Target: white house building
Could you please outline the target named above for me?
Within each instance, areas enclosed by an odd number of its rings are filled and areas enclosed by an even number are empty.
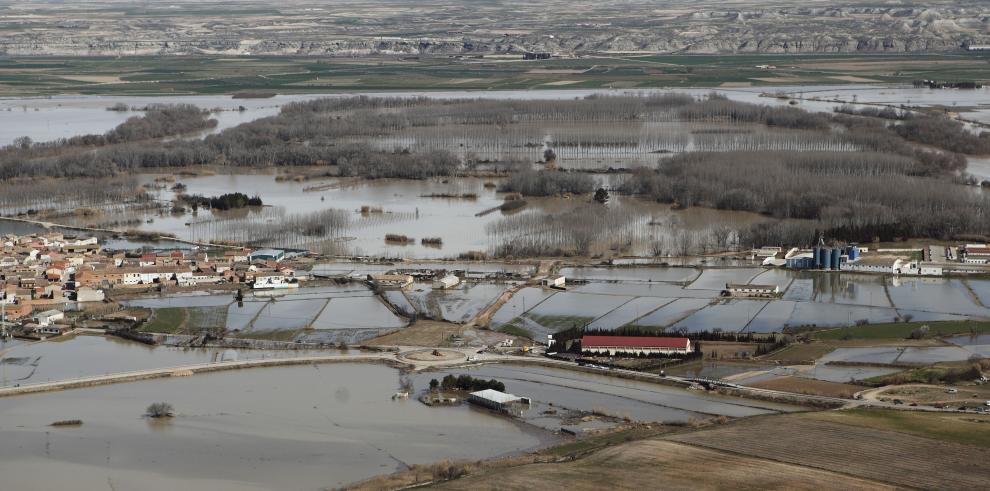
[[[57,310],[49,310],[47,311],[41,312],[35,315],[35,321],[42,327],[50,326],[56,322],[63,320],[65,317],[64,312]]]

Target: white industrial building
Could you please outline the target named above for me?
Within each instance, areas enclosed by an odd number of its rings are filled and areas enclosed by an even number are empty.
[[[849,271],[879,273],[892,274],[896,274],[896,270],[900,267],[902,260],[898,259],[884,258],[863,258],[854,262],[848,262],[843,265],[843,270]]]
[[[779,294],[781,289],[776,285],[735,284],[727,283],[726,286],[725,291],[728,295],[742,297],[773,297]]]
[[[460,283],[460,278],[454,275],[448,275],[438,279],[433,280],[433,289],[450,289],[456,286]]]
[[[401,289],[412,284],[414,279],[413,276],[404,274],[380,274],[376,275],[368,275],[369,282],[378,287],[383,288],[394,288]]]
[[[530,399],[490,389],[469,393],[468,402],[485,407],[499,412],[508,413],[514,413],[515,405],[519,404],[528,405],[531,403]]]

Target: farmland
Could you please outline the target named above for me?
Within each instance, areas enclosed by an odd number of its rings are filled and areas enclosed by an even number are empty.
[[[138,56],[121,58],[87,57],[21,57],[0,61],[0,95],[88,94],[97,95],[177,95],[186,94],[319,93],[428,90],[476,90],[635,89],[665,87],[735,87],[764,86],[772,91],[774,86],[815,85],[839,85],[859,83],[906,83],[927,78],[986,81],[990,57],[964,53],[906,55],[894,54],[763,54],[743,55],[697,54],[599,56],[589,55],[566,59],[524,60],[520,57],[507,60],[464,59],[426,56],[413,59],[382,55],[359,59],[280,56],[256,56],[233,59],[223,56]],[[780,66],[770,76],[756,65]]]
[[[638,431],[616,433],[614,438],[590,437],[586,449],[579,444],[567,444],[527,457],[492,462],[484,466],[467,466],[467,476],[435,486],[444,489],[527,489],[567,482],[576,489],[645,489],[660,481],[669,489],[698,489],[741,488],[776,489],[784,482],[787,489],[891,489],[901,487],[941,489],[968,489],[987,478],[987,470],[974,463],[987,456],[987,418],[946,414],[858,409],[759,417],[719,424],[705,423],[682,429],[660,427],[658,434]],[[575,461],[541,463],[541,455],[571,456]],[[594,442],[608,442],[604,448]]]
[[[851,426],[797,415],[769,418],[754,418],[696,432],[673,436],[671,440],[696,446],[839,472],[858,477],[902,486],[938,489],[962,489],[980,487],[990,478],[990,470],[974,463],[990,457],[990,449],[958,443],[946,438],[938,431],[928,432],[939,439],[931,439],[908,434],[863,426]],[[918,417],[938,418],[938,414]]]
[[[935,414],[912,411],[897,411],[866,409],[852,409],[850,410],[810,413],[803,415],[804,418],[819,421],[838,423],[851,426],[905,433],[933,439],[990,448],[990,417],[948,413],[939,413]]]
[[[852,490],[877,490],[894,488],[872,481],[843,475],[839,473],[722,452],[661,440],[652,439],[624,444],[598,452],[590,456],[573,462],[546,464],[532,464],[447,482],[436,488],[459,490],[482,489],[518,489],[549,488],[566,481],[569,489],[581,490],[614,489],[651,489],[661,482],[664,489],[710,489],[731,488],[778,489],[786,482],[786,489],[812,490],[834,487]],[[717,468],[719,472],[711,472],[711,468]]]

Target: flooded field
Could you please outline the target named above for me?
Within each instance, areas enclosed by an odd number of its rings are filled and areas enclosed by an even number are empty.
[[[989,319],[990,311],[980,300],[980,296],[990,293],[990,279],[903,278],[851,273],[801,272],[762,268],[588,267],[562,269],[567,278],[582,281],[568,287],[567,293],[526,288],[524,296],[503,306],[492,319],[495,326],[511,324],[540,335],[579,325],[602,329],[615,329],[632,326],[693,332],[716,329],[727,331],[760,333],[779,332],[789,327],[836,327],[867,323],[899,322],[907,319],[921,321]],[[720,299],[720,291],[730,282],[777,285],[783,294],[778,299]]]
[[[982,348],[978,344],[975,349],[969,346],[878,348],[839,348],[821,358],[821,362],[826,363],[834,361],[863,363],[925,365],[942,362],[964,361],[975,355]]]
[[[171,208],[177,192],[153,180],[164,175],[142,174],[138,180],[151,186],[152,202],[130,207],[91,204],[103,212],[92,215],[67,214],[51,220],[69,226],[115,229],[123,228],[172,234],[181,239],[200,242],[222,240],[284,248],[307,249],[329,255],[368,256],[405,259],[453,259],[472,250],[492,254],[501,245],[532,232],[509,219],[588,213],[589,200],[560,197],[528,198],[524,209],[505,212],[497,210],[507,195],[496,191],[502,180],[464,177],[416,180],[360,180],[330,177],[299,181],[291,179],[278,180],[272,173],[181,176],[175,181],[185,185],[184,194],[214,196],[234,192],[260,196],[266,206],[220,211]],[[593,208],[608,215],[608,231],[627,240],[628,254],[647,254],[652,240],[659,235],[671,235],[682,229],[702,233],[715,224],[743,226],[772,219],[752,213],[702,209],[673,210],[670,205],[630,196],[614,196],[608,208]],[[319,219],[325,225],[319,233],[305,234],[287,224]],[[415,240],[401,244],[384,240],[387,234],[405,235]],[[593,248],[594,252],[607,250],[612,244],[603,238]],[[0,231],[24,229],[24,226],[0,223]],[[324,272],[342,274],[344,267],[331,266]],[[676,228],[661,226],[645,226],[650,222],[676,224]],[[500,269],[518,272],[519,267],[506,264]],[[421,242],[425,238],[440,238],[439,244]],[[446,195],[465,196],[469,198],[437,198]],[[680,282],[690,278],[673,278]]]
[[[647,314],[675,301],[677,299],[658,297],[638,297],[613,310],[605,315],[597,319],[587,326],[590,329],[616,329],[634,322]]]
[[[707,307],[673,325],[672,328],[676,330],[684,330],[688,332],[709,331],[716,328],[732,332],[740,332],[745,330],[750,321],[754,317],[768,304],[766,300],[727,300]]]
[[[177,307],[196,309],[197,314],[189,322],[199,321],[202,325],[187,325],[191,328],[208,328],[222,326],[238,335],[324,343],[337,342],[356,343],[404,327],[407,322],[396,315],[362,283],[301,288],[283,291],[251,292],[240,303],[228,292],[213,294],[206,292],[153,296],[122,301],[125,306],[155,309]]]
[[[477,460],[526,450],[555,441],[551,434],[467,406],[432,408],[413,400],[390,401],[390,395],[399,389],[398,371],[385,366],[360,364],[321,365],[244,370],[0,399],[0,470],[5,476],[5,485],[13,489],[104,488],[162,490],[201,488],[224,490],[269,489],[306,490],[331,488],[417,464],[447,459]],[[150,421],[141,417],[149,403],[163,400],[173,404],[178,416],[167,421]],[[68,419],[82,419],[80,427],[51,428],[51,422]]]
[[[686,288],[691,289],[714,290],[721,291],[725,289],[727,283],[740,284],[745,284],[749,283],[760,274],[767,270],[760,268],[731,268],[727,269],[705,269],[698,278],[689,284]]]
[[[947,339],[947,341],[958,346],[961,346],[973,353],[980,356],[986,357],[990,357],[990,335],[981,335],[979,336],[960,336]]]

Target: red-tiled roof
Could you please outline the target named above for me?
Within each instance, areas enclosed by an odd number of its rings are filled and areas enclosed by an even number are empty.
[[[972,247],[974,248],[970,248],[966,249],[966,253],[969,254],[990,254],[990,248],[986,247]]]
[[[687,348],[689,342],[689,338],[677,337],[630,336],[597,336],[591,335],[582,337],[581,348],[598,347],[633,347],[666,348]]]

